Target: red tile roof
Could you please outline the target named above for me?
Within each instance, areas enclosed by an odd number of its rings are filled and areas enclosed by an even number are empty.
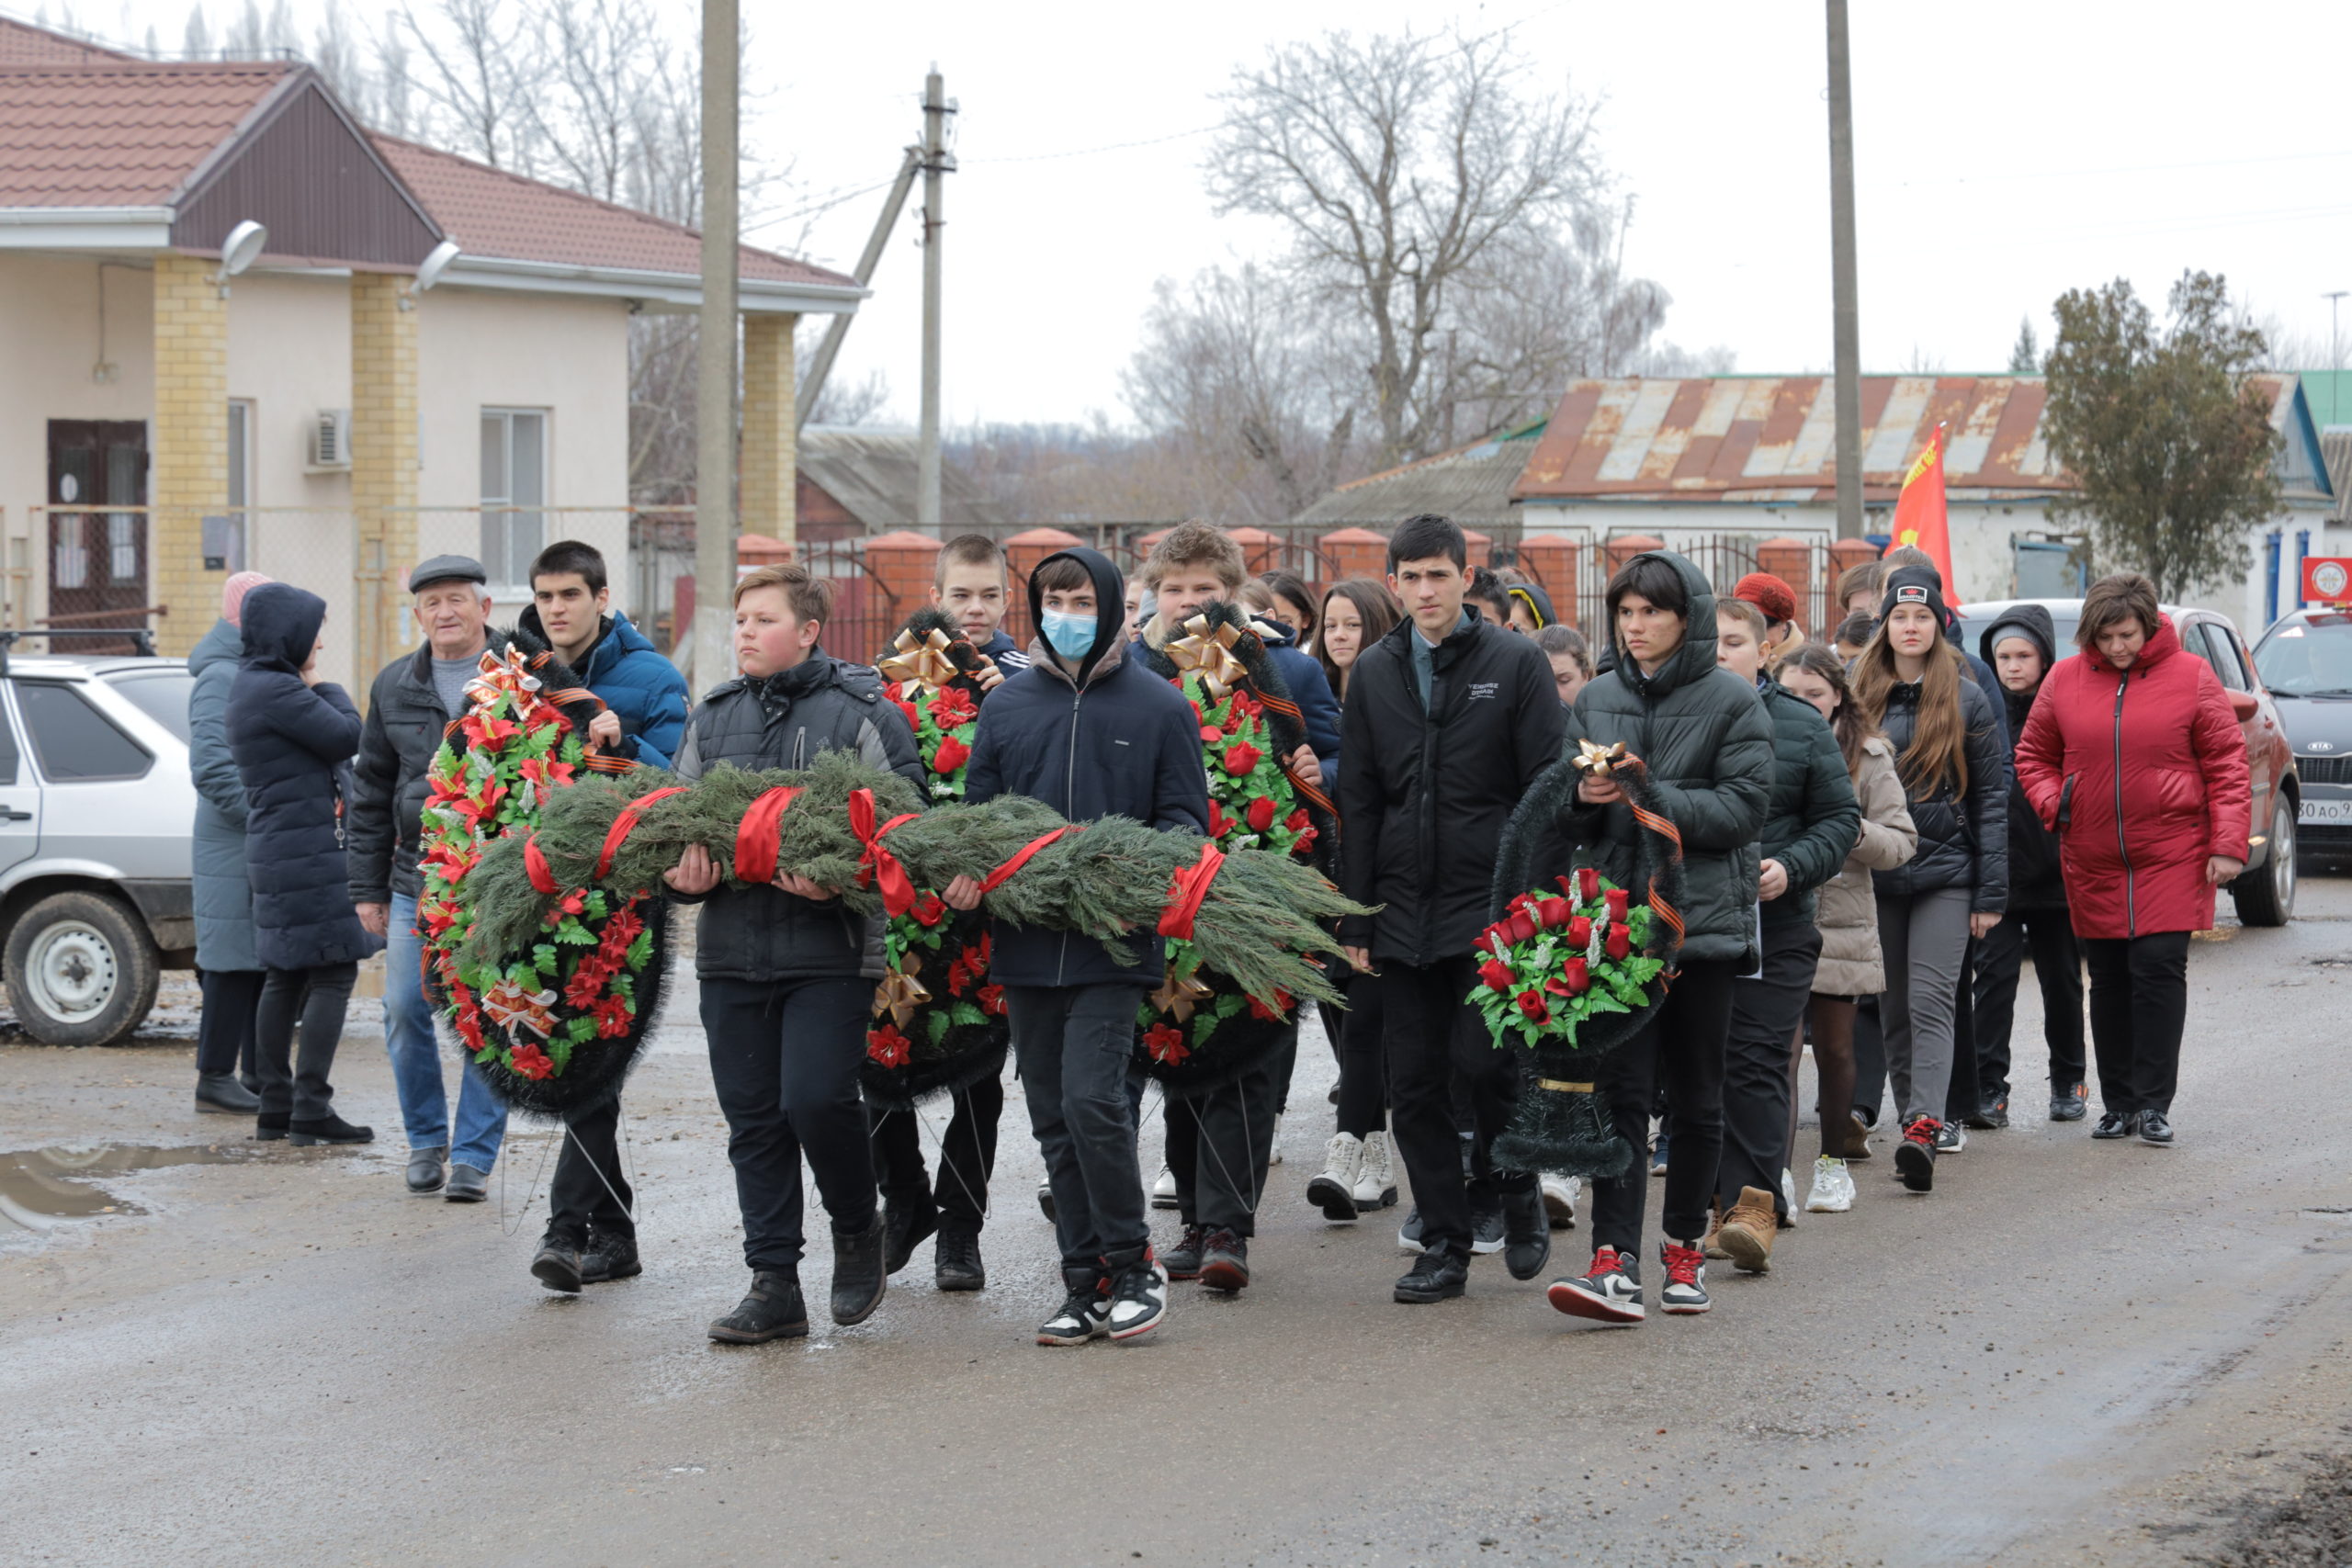
[[[0,207],[96,207],[160,205],[167,201],[190,173],[228,139],[262,98],[297,67],[288,62],[171,63],[118,61],[89,64],[0,64]]]
[[[128,61],[135,57],[85,40],[42,29],[0,16],[0,64],[58,64],[99,63]]]
[[[692,276],[700,272],[700,236],[691,228],[381,133],[370,133],[379,152],[438,223],[469,255]],[[853,278],[813,265],[747,246],[741,248],[739,263],[743,278],[789,283],[854,287]]]

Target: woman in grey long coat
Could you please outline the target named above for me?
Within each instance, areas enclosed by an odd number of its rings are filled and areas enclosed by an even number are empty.
[[[193,896],[197,931],[197,963],[202,993],[197,1058],[196,1110],[251,1115],[259,1110],[254,1055],[254,1020],[265,976],[255,949],[252,895],[246,869],[246,792],[227,740],[226,710],[242,649],[241,615],[245,593],[271,579],[256,572],[239,572],[224,583],[220,618],[188,657],[194,681],[189,705],[190,769],[198,795],[193,831]]]

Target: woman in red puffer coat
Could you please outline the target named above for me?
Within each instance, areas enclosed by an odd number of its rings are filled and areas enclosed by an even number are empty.
[[[2086,597],[2076,639],[2083,652],[2054,666],[2036,700],[2015,755],[2018,784],[2040,818],[2057,832],[2074,930],[2083,942],[2091,978],[2090,1019],[2104,1111],[2092,1136],[2166,1145],[2187,1004],[2186,965],[2190,932],[2213,926],[2215,887],[2241,873],[2248,852],[2250,776],[2244,739],[2223,687],[2205,661],[2184,651],[2146,576],[2125,572],[2099,580]]]

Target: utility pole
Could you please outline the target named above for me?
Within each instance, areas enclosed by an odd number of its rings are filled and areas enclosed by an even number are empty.
[[[697,687],[713,685],[731,675],[731,596],[735,575],[738,519],[735,491],[738,362],[737,333],[739,196],[739,0],[702,0],[702,289],[697,338],[699,367],[696,433],[695,590],[692,675]]]
[[[870,284],[886,244],[900,215],[916,175],[924,167],[925,149],[919,144],[907,147],[900,171],[885,203],[881,214],[852,274],[861,288]],[[833,314],[807,375],[801,378],[797,396],[796,429],[804,429],[823,389],[853,319],[851,311]]]
[[[2335,423],[2337,397],[2337,387],[2342,368],[2338,326],[2338,305],[2349,291],[2336,290],[2324,293],[2331,305],[2331,372],[2328,418],[2323,423],[2329,424]]]
[[[1831,197],[1838,537],[1857,538],[1863,536],[1853,149],[1847,0],[1826,0]]]
[[[944,80],[934,65],[925,79],[923,168],[924,179],[924,263],[922,349],[917,526],[936,533],[942,522],[941,433],[941,349],[943,205],[944,175],[956,166],[945,140],[946,117],[954,111],[944,96]]]

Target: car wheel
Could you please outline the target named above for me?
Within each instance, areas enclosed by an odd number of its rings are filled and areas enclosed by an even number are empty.
[[[145,1020],[154,1002],[160,978],[160,954],[135,912],[124,903],[100,894],[76,891],[45,897],[23,911],[10,931],[1,969],[15,1012],[24,1030],[43,1043],[70,1046],[106,1045],[124,1040]]]
[[[2262,864],[2249,869],[2230,885],[2239,920],[2245,926],[2274,927],[2285,925],[2292,915],[2297,876],[2296,829],[2292,798],[2281,794],[2275,804],[2268,835],[2269,858]]]

